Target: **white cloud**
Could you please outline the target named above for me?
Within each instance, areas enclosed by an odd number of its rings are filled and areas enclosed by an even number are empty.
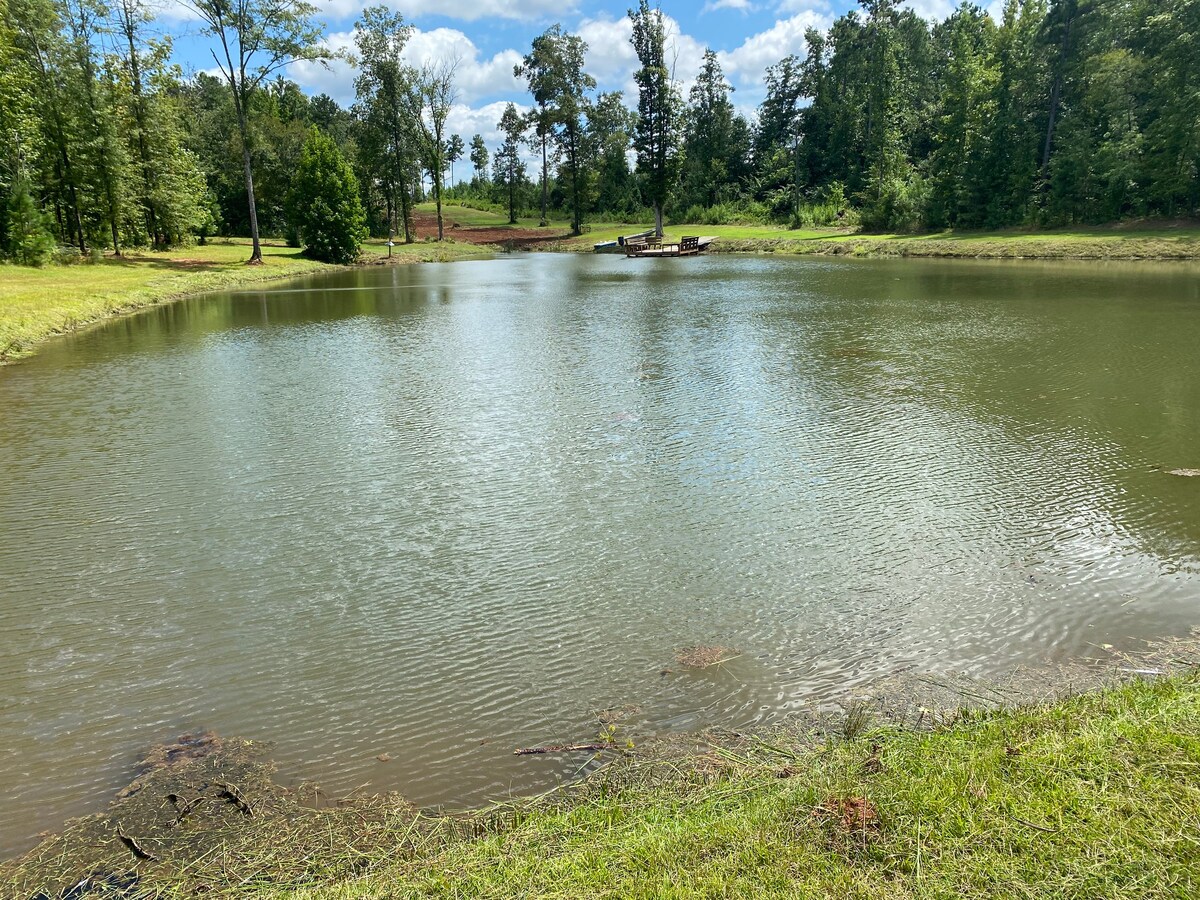
[[[709,0],[705,4],[701,11],[704,14],[724,9],[729,9],[739,11],[746,13],[752,10],[753,6],[749,0]]]
[[[442,60],[458,60],[455,82],[459,101],[468,105],[499,95],[519,96],[525,88],[513,75],[513,67],[522,57],[514,50],[503,50],[488,58],[481,58],[478,48],[462,31],[446,28],[437,28],[429,31],[414,30],[403,55],[409,64],[418,66],[427,61]],[[355,70],[344,60],[336,60],[327,68],[314,63],[298,62],[290,66],[290,76],[311,93],[326,93],[346,106],[353,101]],[[330,33],[324,43],[333,51],[353,52],[353,31]]]
[[[958,4],[952,0],[908,0],[908,4],[913,11],[923,19],[940,21],[950,16]]]
[[[770,29],[747,38],[736,50],[717,54],[727,74],[749,84],[761,83],[767,67],[775,64],[791,53],[801,57],[806,55],[804,35],[807,28],[814,27],[824,31],[830,24],[829,16],[811,9],[785,19],[778,20]]]
[[[597,81],[601,89],[621,89],[629,99],[637,90],[632,78],[639,64],[631,42],[632,26],[628,17],[617,19],[584,19],[576,30],[587,44],[586,69]],[[666,54],[668,66],[685,93],[699,71],[705,49],[704,45],[683,32],[676,20],[666,15],[665,20],[667,40]]]
[[[500,18],[522,20],[535,20],[547,17],[564,15],[574,11],[577,0],[385,0],[386,4],[409,19],[417,19],[428,14],[466,21],[473,21],[483,18]],[[316,0],[321,11],[339,20],[356,15],[367,5],[366,0]]]
[[[460,134],[467,143],[474,134],[482,134],[490,149],[502,143],[503,138],[497,126],[508,101],[496,101],[477,108],[461,105],[454,106],[447,119],[447,128],[450,133]],[[521,104],[514,104],[522,114],[528,111],[528,107]]]

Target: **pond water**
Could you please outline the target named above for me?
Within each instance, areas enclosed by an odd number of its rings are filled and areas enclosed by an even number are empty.
[[[554,784],[581,760],[512,757],[514,747],[594,739],[598,710],[627,706],[631,734],[763,723],[895,672],[989,674],[1188,632],[1200,613],[1200,481],[1164,471],[1200,467],[1200,269],[1190,265],[733,258],[633,261],[617,257],[533,255],[478,262],[361,270],[181,302],[56,342],[0,378],[0,853],[13,853],[68,816],[101,808],[147,746],[197,728],[275,741],[284,781],[315,777],[331,789],[399,789],[419,804],[466,805]],[[741,657],[716,669],[689,671],[675,664],[675,651],[696,643],[737,648]]]

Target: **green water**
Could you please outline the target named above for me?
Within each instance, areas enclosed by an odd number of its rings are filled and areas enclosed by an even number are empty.
[[[536,254],[482,262],[355,271],[175,304],[58,342],[0,376],[0,852],[13,852],[65,817],[101,807],[147,745],[199,727],[275,741],[284,778],[403,791],[420,804],[470,804],[555,783],[580,761],[511,756],[513,747],[594,738],[597,710],[625,706],[630,734],[763,723],[897,672],[982,674],[1076,658],[1190,630],[1200,614],[1200,481],[1164,471],[1200,465],[1200,269],[1190,265],[818,260],[720,257],[656,261]],[[681,670],[674,651],[692,644],[724,644],[742,656],[717,670]]]

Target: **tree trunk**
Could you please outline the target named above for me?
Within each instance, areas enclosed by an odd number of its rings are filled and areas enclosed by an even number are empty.
[[[662,205],[660,201],[655,201],[653,206],[655,218],[655,228],[656,236],[660,239],[664,236],[663,217]]]
[[[241,136],[245,180],[247,192],[249,221],[252,241],[252,255],[247,261],[246,265],[262,265],[263,261],[259,233],[249,140],[248,125],[244,107],[237,96],[235,91],[239,128]]]
[[[444,229],[442,209],[442,202],[441,179],[440,174],[435,174],[431,173],[436,210],[438,237],[438,242],[444,241]]]
[[[415,239],[412,228],[409,191],[408,187],[403,178],[399,184],[399,195],[400,205],[406,244],[413,244]]]
[[[542,140],[542,183],[541,206],[541,214],[539,227],[546,227],[548,224],[547,216],[548,194],[548,172],[547,149],[547,137],[543,133]]]
[[[156,249],[167,243],[165,234],[160,239],[153,199],[153,177],[151,173],[151,162],[146,137],[147,127],[139,61],[136,50],[134,26],[132,18],[122,19],[121,23],[129,44],[131,81],[135,119],[138,129],[137,144],[141,164],[146,222],[149,237]]]
[[[571,156],[573,214],[573,234],[577,236],[582,234],[582,218],[579,187],[577,149],[575,136],[572,132],[570,148]]]

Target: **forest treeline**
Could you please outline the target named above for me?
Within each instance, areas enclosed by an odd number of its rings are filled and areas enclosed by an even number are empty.
[[[345,258],[367,232],[413,240],[412,206],[428,195],[440,210],[446,196],[519,214],[569,217],[577,232],[586,219],[803,224],[860,223],[867,229],[902,231],[1105,222],[1127,217],[1196,215],[1200,194],[1200,0],[1007,0],[998,22],[970,2],[939,23],[924,20],[895,0],[864,0],[825,31],[808,30],[805,55],[789,56],[766,70],[764,99],[751,118],[741,115],[717,54],[709,50],[686,95],[671,72],[672,48],[663,16],[643,0],[631,11],[637,96],[598,91],[586,68],[586,43],[557,25],[535,38],[515,73],[530,91],[521,106],[509,103],[497,125],[501,142],[447,133],[455,93],[456,60],[406,61],[411,27],[386,7],[366,8],[354,31],[355,102],[347,109],[325,95],[309,97],[282,74],[296,60],[331,60],[312,6],[293,0],[195,0],[189,3],[211,41],[218,72],[187,77],[171,61],[170,39],[154,34],[147,0],[0,0],[0,251],[23,262],[137,246],[166,246],[215,233],[254,236],[285,236],[320,255]]]

